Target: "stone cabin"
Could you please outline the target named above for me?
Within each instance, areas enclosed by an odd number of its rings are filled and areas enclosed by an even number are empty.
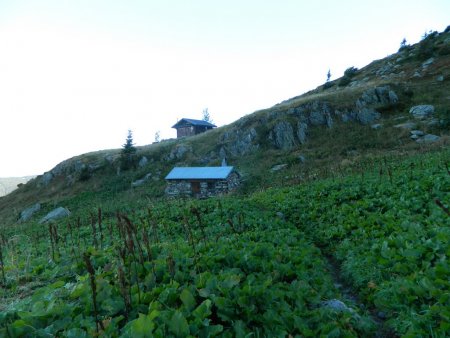
[[[165,178],[167,182],[167,186],[165,190],[166,195],[170,197],[186,197],[205,198],[228,193],[237,187],[240,183],[240,176],[233,166],[222,166],[220,167],[175,167]]]
[[[177,130],[177,138],[191,136],[199,134],[216,127],[215,125],[208,122],[207,121],[191,119],[183,118],[171,127]]]

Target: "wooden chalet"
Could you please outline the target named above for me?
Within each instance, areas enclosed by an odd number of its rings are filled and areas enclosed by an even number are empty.
[[[191,119],[183,118],[171,127],[177,129],[177,138],[185,137],[199,134],[216,127],[215,125],[208,122],[207,121]]]

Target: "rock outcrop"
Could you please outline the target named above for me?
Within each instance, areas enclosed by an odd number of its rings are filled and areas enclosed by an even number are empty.
[[[50,212],[39,221],[40,224],[46,223],[54,220],[64,218],[70,215],[71,214],[69,210],[65,208],[61,207],[58,207]]]
[[[260,148],[257,142],[258,135],[256,129],[252,127],[248,129],[241,129],[238,124],[237,128],[230,130],[226,132],[219,138],[219,142],[222,146],[219,155],[222,158],[226,157],[227,152],[233,156],[246,155]]]
[[[279,149],[285,150],[289,150],[293,148],[296,144],[294,135],[294,131],[291,124],[286,121],[281,121],[276,124],[269,134],[269,139],[274,146]]]
[[[419,106],[414,106],[410,108],[409,113],[412,114],[413,117],[417,119],[423,119],[429,117],[433,115],[435,110],[433,105],[417,105]]]
[[[37,203],[33,205],[22,211],[18,220],[19,223],[28,221],[33,215],[41,209],[41,204],[39,203]]]

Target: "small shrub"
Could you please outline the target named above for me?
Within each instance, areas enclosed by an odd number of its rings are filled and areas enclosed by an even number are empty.
[[[347,78],[351,78],[355,76],[357,71],[358,71],[358,68],[352,66],[352,67],[347,68],[344,72],[344,76],[349,77]]]

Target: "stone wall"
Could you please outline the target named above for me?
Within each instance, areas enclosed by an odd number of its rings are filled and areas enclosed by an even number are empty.
[[[206,198],[223,194],[225,194],[235,189],[240,183],[240,176],[236,172],[232,172],[227,179],[223,180],[171,180],[167,181],[167,185],[165,192],[168,197],[187,197]],[[192,184],[199,184],[199,192],[194,194]]]

